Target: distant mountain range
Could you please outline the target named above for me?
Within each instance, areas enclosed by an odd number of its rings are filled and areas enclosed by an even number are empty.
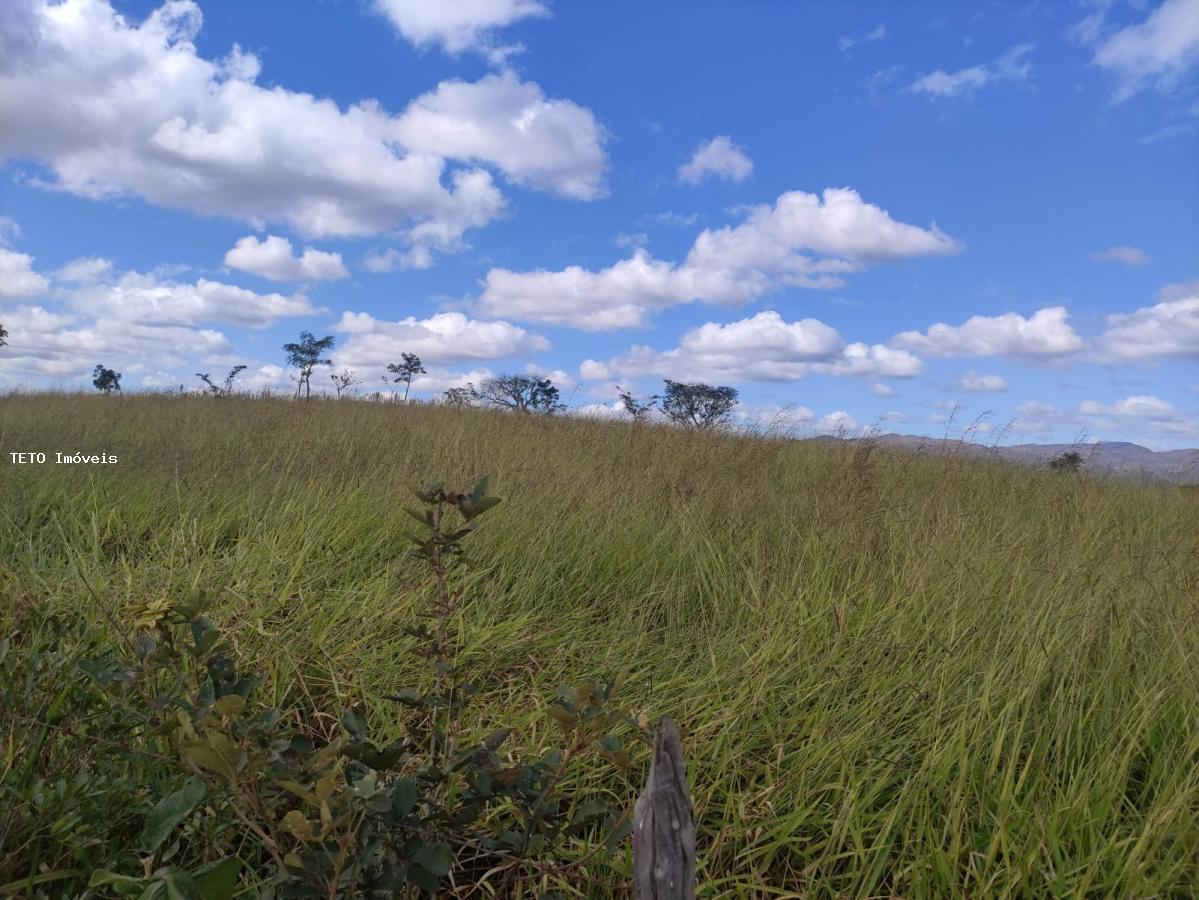
[[[1022,444],[994,447],[965,441],[888,433],[869,437],[881,446],[918,452],[958,452],[1001,459],[1023,464],[1042,465],[1066,452],[1078,452],[1082,458],[1083,470],[1095,473],[1137,477],[1180,484],[1199,483],[1199,449],[1185,449],[1166,451],[1154,451],[1138,444],[1126,442],[1105,442],[1074,444]],[[814,440],[842,440],[838,438],[814,438]]]

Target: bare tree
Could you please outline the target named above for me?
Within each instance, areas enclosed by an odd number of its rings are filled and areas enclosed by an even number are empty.
[[[484,380],[475,392],[476,399],[484,405],[495,408],[508,409],[526,413],[551,414],[566,408],[559,400],[559,392],[550,379],[526,375],[501,374]]]
[[[237,365],[232,368],[227,375],[221,385],[214,384],[208,373],[195,373],[196,377],[203,381],[207,386],[206,390],[216,398],[231,396],[233,383],[236,377],[248,367],[245,365]]]
[[[419,357],[415,354],[404,352],[402,356],[402,362],[389,364],[386,370],[395,375],[394,382],[401,382],[405,383],[404,401],[407,402],[412,380],[415,375],[422,374],[427,374]]]
[[[728,386],[712,386],[701,383],[681,383],[667,379],[662,405],[663,413],[673,422],[691,430],[705,431],[714,430],[727,425],[738,399],[738,391]]]
[[[322,354],[334,348],[335,339],[331,334],[317,340],[311,332],[303,331],[300,334],[300,341],[285,344],[283,348],[287,355],[287,364],[298,369],[299,373],[296,396],[298,400],[302,389],[306,400],[310,398],[312,372],[319,365],[332,365],[332,359],[322,358]]]
[[[98,363],[93,372],[93,385],[100,391],[106,395],[110,394],[114,391],[120,392],[121,388],[120,384],[121,374]]]
[[[343,393],[348,392],[355,386],[363,383],[363,381],[353,369],[345,368],[339,373],[331,373],[330,377],[335,387],[337,398],[340,399]]]
[[[632,418],[635,423],[641,424],[648,420],[650,415],[660,399],[660,395],[652,395],[644,399],[637,398],[629,390],[621,389],[619,397],[624,409]]]

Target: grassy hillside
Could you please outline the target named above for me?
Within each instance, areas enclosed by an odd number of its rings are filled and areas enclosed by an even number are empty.
[[[398,726],[400,710],[383,696],[426,676],[403,631],[430,597],[418,564],[406,559],[408,483],[436,478],[463,485],[486,473],[503,501],[472,539],[474,558],[459,638],[482,686],[483,722],[515,726],[519,747],[548,740],[535,702],[563,683],[632,666],[624,697],[635,711],[674,717],[682,728],[697,816],[701,896],[1183,896],[1199,892],[1199,503],[1187,489],[1091,480],[958,458],[927,458],[816,444],[688,434],[662,428],[363,403],[149,397],[24,396],[0,399],[0,618],[9,632],[22,605],[48,606],[101,630],[139,602],[205,585],[224,591],[214,618],[235,637],[237,653],[269,675],[263,689],[270,700],[307,709],[366,703],[372,725]],[[50,867],[74,867],[49,830],[15,850],[0,836],[0,876],[23,876],[33,846]],[[7,454],[16,450],[118,455],[116,466],[13,465]],[[628,855],[597,857],[578,896],[604,896],[628,874]],[[15,780],[23,770],[10,742],[0,775]],[[87,763],[41,762],[49,781]]]

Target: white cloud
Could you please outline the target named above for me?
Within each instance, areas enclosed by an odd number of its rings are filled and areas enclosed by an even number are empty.
[[[451,81],[416,103],[404,116],[391,116],[373,99],[343,108],[326,98],[257,83],[258,59],[236,47],[222,60],[201,58],[194,43],[203,17],[193,0],[171,0],[139,24],[131,24],[104,0],[9,0],[0,16],[5,51],[0,56],[0,156],[42,160],[53,173],[52,187],[94,199],[133,195],[157,205],[230,218],[253,224],[285,223],[307,237],[389,234],[410,245],[415,264],[428,264],[433,251],[461,249],[464,231],[492,222],[505,208],[504,198],[484,168],[448,170],[447,154],[458,153],[503,168],[514,181],[579,197],[596,191],[595,169],[604,162],[590,113],[566,101],[546,100],[536,85],[522,84],[507,72],[473,86]]]
[[[678,177],[683,182],[694,186],[710,176],[738,182],[743,182],[752,174],[753,164],[743,148],[735,144],[728,136],[720,135],[701,144],[694,152],[689,160],[678,169]]]
[[[636,346],[606,363],[586,359],[580,368],[580,377],[597,381],[613,377],[657,376],[692,381],[719,382],[781,382],[799,380],[813,373],[871,378],[902,378],[917,375],[923,368],[921,361],[910,353],[879,345],[847,344],[834,328],[811,318],[787,323],[776,311],[765,311],[749,318],[723,324],[710,322],[685,332],[676,348],[662,352],[646,346]]]
[[[871,386],[872,393],[876,396],[885,398],[894,396],[896,392],[893,386],[881,382],[877,382]]]
[[[592,271],[575,265],[559,271],[514,272],[504,269],[489,270],[478,307],[490,315],[565,325],[591,331],[643,326],[654,311],[693,301],[738,306],[780,286],[828,288],[844,284],[841,276],[872,263],[924,255],[941,255],[959,252],[961,245],[934,226],[925,229],[894,220],[885,210],[863,201],[853,189],[828,189],[820,196],[796,191],[782,194],[773,206],[763,204],[751,208],[740,226],[704,230],[696,239],[685,261],[677,264],[654,259],[642,250],[604,270]]]
[[[225,336],[217,331],[173,325],[151,325],[114,316],[100,316],[86,322],[75,315],[55,313],[40,307],[22,307],[5,314],[5,324],[9,331],[9,345],[0,357],[0,376],[10,381],[26,376],[62,379],[85,379],[96,364],[102,362],[132,375],[148,367],[163,368],[181,364],[183,360],[232,352],[232,348]]]
[[[33,257],[0,246],[0,299],[28,298],[40,295],[48,289],[49,283],[47,279],[32,269]]]
[[[814,424],[815,430],[819,433],[841,436],[847,436],[856,433],[862,429],[858,422],[847,412],[843,410],[838,410],[824,416]]]
[[[933,99],[969,99],[982,88],[1000,82],[1021,82],[1026,80],[1031,73],[1031,63],[1026,59],[1032,49],[1031,45],[1020,45],[1011,48],[993,62],[951,72],[936,70],[921,76],[906,89],[910,92],[923,94]]]
[[[11,247],[13,239],[20,237],[21,231],[19,224],[14,220],[9,217],[4,216],[0,216],[0,247]]]
[[[60,281],[76,284],[90,284],[106,278],[111,274],[113,267],[111,260],[95,257],[80,257],[70,262],[55,272],[55,278]]]
[[[252,235],[240,239],[225,255],[224,264],[232,268],[252,273],[274,281],[304,282],[342,279],[349,276],[340,254],[321,251],[308,247],[299,256],[293,255],[292,242],[282,237],[270,235],[260,240]]]
[[[508,48],[496,47],[494,31],[526,18],[549,15],[548,7],[537,0],[374,0],[374,7],[389,19],[398,32],[407,40],[417,46],[437,45],[450,54],[458,54],[468,50],[484,52],[502,57]]]
[[[1056,406],[1039,401],[1034,400],[1023,402],[1016,407],[1016,412],[1020,415],[1034,417],[1048,417],[1058,415],[1059,411]]]
[[[1080,412],[1089,415],[1104,415],[1161,419],[1173,417],[1176,411],[1171,404],[1154,396],[1146,395],[1137,395],[1124,398],[1108,406],[1095,401],[1084,401],[1079,408]]]
[[[1116,245],[1101,251],[1097,251],[1091,254],[1092,261],[1101,262],[1117,262],[1132,266],[1139,266],[1147,263],[1149,258],[1145,251],[1137,247],[1125,245]]]
[[[1001,376],[989,374],[980,374],[972,371],[968,371],[960,376],[954,383],[954,387],[959,390],[978,393],[989,392],[1002,392],[1007,390],[1007,383]]]
[[[549,369],[529,362],[524,368],[525,374],[531,375],[541,378],[548,378],[561,392],[571,392],[579,387],[579,382],[568,373],[560,369]]]
[[[201,278],[194,283],[183,283],[162,279],[153,274],[126,272],[114,280],[83,285],[67,294],[69,304],[76,312],[84,312],[109,322],[122,322],[150,327],[171,326],[191,326],[219,322],[256,328],[266,327],[284,318],[315,315],[319,311],[303,293],[287,296],[277,293],[262,294],[232,285]]]
[[[887,33],[886,28],[884,24],[880,24],[870,31],[860,36],[841,36],[838,41],[838,48],[844,53],[856,46],[865,43],[880,41],[886,37]]]
[[[1065,307],[1041,308],[1028,319],[1012,312],[993,317],[973,316],[960,326],[937,323],[925,333],[910,331],[899,334],[891,341],[892,345],[929,356],[940,357],[988,357],[1009,356],[1036,359],[1049,359],[1067,357],[1080,352],[1085,343],[1067,322],[1068,314]]]
[[[510,69],[472,83],[455,80],[442,82],[436,89],[414,100],[395,123],[394,134],[413,152],[486,163],[499,167],[512,182],[576,199],[589,200],[604,195],[603,178],[607,162],[603,146],[605,135],[591,111],[568,100],[548,99],[536,83],[522,82]]]
[[[1199,4],[1193,0],[1164,0],[1144,22],[1126,27],[1103,38],[1096,47],[1093,62],[1114,74],[1118,81],[1116,99],[1122,100],[1149,86],[1167,89],[1177,86],[1199,61]],[[1081,33],[1082,38],[1094,40],[1098,37],[1098,28]]]
[[[1172,285],[1163,291],[1161,302],[1151,307],[1140,308],[1129,314],[1114,314],[1107,317],[1106,329],[1095,342],[1095,352],[1098,360],[1108,362],[1123,362],[1169,358],[1199,359],[1199,281],[1189,284]]]
[[[345,312],[335,327],[335,331],[348,334],[350,338],[336,352],[336,364],[362,368],[381,368],[398,360],[403,352],[416,353],[424,362],[441,363],[469,360],[490,360],[524,355],[549,349],[549,344],[544,337],[503,321],[488,322],[470,319],[460,313],[439,313],[421,321],[411,316],[399,321],[383,321],[365,313]]]

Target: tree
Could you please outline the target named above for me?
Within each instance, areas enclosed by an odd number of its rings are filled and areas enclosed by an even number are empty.
[[[358,377],[357,371],[346,367],[339,373],[331,373],[330,378],[334,385],[338,399],[342,397],[343,392],[347,392],[355,386],[362,383],[362,379]]]
[[[405,383],[404,401],[407,402],[412,380],[416,374],[427,374],[419,357],[415,354],[404,352],[402,356],[402,362],[398,364],[392,363],[387,366],[387,371],[397,376],[393,380],[397,383],[401,382]]]
[[[536,376],[502,374],[484,380],[475,393],[475,398],[484,405],[495,408],[509,409],[526,413],[550,414],[565,408],[559,401],[559,392],[549,379]]]
[[[282,346],[287,355],[287,364],[298,369],[299,373],[296,398],[299,399],[300,391],[304,390],[305,400],[310,399],[311,381],[312,372],[317,366],[332,365],[332,359],[322,358],[322,354],[334,348],[335,339],[331,334],[317,340],[311,332],[301,331],[299,342],[288,343]]]
[[[245,365],[236,365],[229,372],[221,385],[214,384],[211,379],[208,373],[195,373],[196,377],[203,381],[207,386],[206,390],[215,397],[226,397],[232,395],[232,386],[235,378],[248,367]]]
[[[472,383],[464,386],[450,388],[443,392],[442,399],[447,406],[458,408],[463,408],[473,406],[478,398],[478,394]]]
[[[660,399],[660,395],[653,395],[643,400],[636,397],[628,390],[620,389],[619,398],[625,410],[633,419],[635,423],[640,424],[647,420]]]
[[[98,363],[93,372],[93,384],[97,389],[107,395],[115,390],[119,392],[121,388],[120,384],[121,374]]]
[[[663,413],[673,422],[691,430],[703,431],[714,430],[727,424],[737,403],[738,391],[728,386],[712,386],[700,383],[681,383],[667,379],[662,405]]]
[[[1077,451],[1069,451],[1063,453],[1049,461],[1049,468],[1055,471],[1065,473],[1075,473],[1079,471],[1083,462],[1082,457]]]
[[[8,333],[1,323],[0,326],[0,347],[7,345],[7,340]]]

